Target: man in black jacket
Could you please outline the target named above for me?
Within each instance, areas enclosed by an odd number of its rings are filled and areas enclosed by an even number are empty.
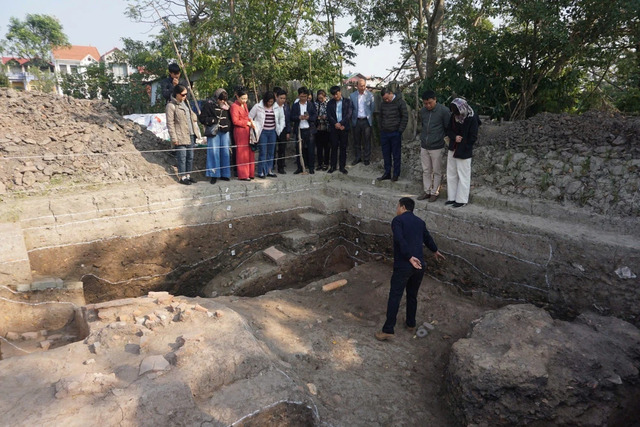
[[[404,197],[399,200],[396,212],[397,216],[392,220],[392,224],[394,251],[394,267],[392,276],[388,301],[386,321],[381,331],[375,334],[376,339],[383,341],[393,338],[397,314],[403,293],[406,287],[406,320],[405,327],[411,332],[415,331],[416,325],[417,296],[424,273],[425,265],[422,246],[425,245],[434,253],[436,260],[445,260],[444,256],[440,253],[423,220],[412,214],[416,203],[410,198]]]
[[[169,77],[163,80],[161,84],[163,98],[164,98],[166,102],[170,101],[175,85],[176,86],[179,84],[188,88],[189,86],[184,78],[181,78],[181,69],[177,64],[173,63],[168,66]]]
[[[290,121],[290,107],[287,101],[287,92],[281,88],[277,87],[273,89],[276,96],[277,105],[283,109],[285,117],[285,127],[277,138],[277,153],[276,158],[274,161],[274,169],[277,165],[278,174],[286,174],[285,166],[286,162],[286,150],[287,144],[290,139],[291,128]]]
[[[330,169],[326,172],[331,173],[335,172],[338,165],[338,151],[339,153],[339,169],[343,174],[347,174],[346,165],[348,135],[351,123],[352,111],[352,105],[350,99],[342,97],[340,86],[334,86],[329,90],[332,98],[327,104],[327,117],[330,134],[331,149],[330,150]]]
[[[401,149],[402,135],[408,123],[408,112],[406,102],[402,99],[400,94],[396,95],[389,89],[384,88],[381,92],[383,102],[380,104],[380,139],[384,163],[384,174],[377,180],[388,180],[397,181],[401,170]],[[391,176],[392,159],[393,157],[393,176]]]

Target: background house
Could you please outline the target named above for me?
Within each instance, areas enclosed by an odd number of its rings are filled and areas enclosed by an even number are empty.
[[[115,78],[116,83],[125,83],[128,76],[135,72],[135,68],[123,61],[121,52],[118,48],[114,48],[109,51],[100,57],[100,62],[104,62],[108,70],[110,70]]]
[[[100,60],[100,55],[96,47],[90,46],[81,46],[73,45],[70,47],[65,47],[53,49],[52,53],[54,68],[56,73],[59,77],[58,82],[58,92],[62,95],[61,82],[61,76],[66,74],[77,73],[82,73],[86,71],[86,67],[92,64],[98,64]]]
[[[377,89],[381,88],[383,84],[383,80],[379,77],[373,76],[366,76],[360,73],[351,73],[346,75],[346,79],[343,80],[343,85],[355,91],[357,85],[357,81],[362,78],[366,79],[367,84],[367,88],[372,89]]]
[[[38,60],[34,61],[26,58],[2,57],[1,59],[2,67],[0,68],[0,72],[6,75],[12,88],[20,90],[31,90],[34,81],[43,74],[38,72],[53,72],[53,64]]]

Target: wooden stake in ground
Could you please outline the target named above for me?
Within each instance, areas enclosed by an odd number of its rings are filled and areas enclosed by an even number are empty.
[[[299,157],[300,163],[302,168],[302,172],[305,174],[307,173],[304,161],[303,152],[302,140],[301,135],[300,127],[298,125],[298,137]]]

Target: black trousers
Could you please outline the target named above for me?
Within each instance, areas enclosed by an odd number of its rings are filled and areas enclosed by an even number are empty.
[[[286,132],[284,131],[277,137],[276,158],[274,162],[274,170],[277,164],[277,170],[282,170],[285,168],[286,148],[288,142],[286,138]]]
[[[369,163],[371,156],[371,127],[369,124],[368,119],[364,118],[362,119],[357,119],[353,132],[354,150],[355,160],[361,160]]]
[[[347,150],[348,140],[348,130],[344,130],[332,129],[330,134],[331,142],[331,151],[330,155],[331,161],[330,167],[335,170],[338,163],[338,153],[339,155],[339,169],[345,169],[346,165]]]
[[[310,129],[301,129],[300,134],[302,141],[302,155],[304,162],[305,166],[310,172],[314,170],[315,152],[314,135],[312,134]],[[296,155],[300,155],[300,143],[296,140]],[[302,170],[302,166],[300,161],[300,157],[297,157],[297,162],[298,170]]]
[[[330,136],[328,131],[317,131],[315,138],[315,142],[317,153],[317,159],[318,167],[323,166],[328,166],[330,159],[330,151],[331,145],[330,140]]]
[[[423,269],[408,268],[398,269],[394,268],[391,280],[387,309],[387,314],[386,321],[382,329],[383,332],[393,334],[400,303],[406,287],[406,323],[408,327],[416,327],[417,296],[424,274],[424,266]]]

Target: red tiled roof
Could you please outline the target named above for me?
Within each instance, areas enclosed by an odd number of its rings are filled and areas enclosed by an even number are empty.
[[[9,61],[14,60],[20,64],[18,65],[23,65],[26,63],[30,62],[30,60],[25,58],[6,57],[2,57],[2,64],[4,65],[8,63]]]
[[[90,46],[81,46],[73,45],[69,48],[67,47],[57,48],[52,50],[53,55],[54,59],[81,60],[85,58],[88,55],[92,56],[96,61],[100,61],[100,55],[96,47]]]
[[[115,51],[119,51],[121,50],[116,47],[113,48],[107,52],[102,55],[101,57],[104,57],[109,54]]]

